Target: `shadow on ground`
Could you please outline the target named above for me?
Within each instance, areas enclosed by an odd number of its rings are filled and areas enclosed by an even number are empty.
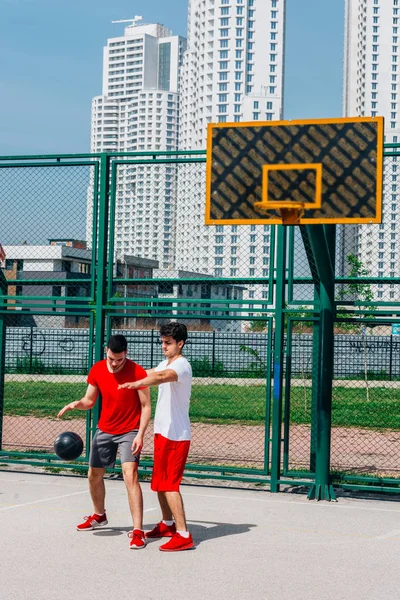
[[[188,522],[188,527],[193,537],[196,546],[205,541],[222,537],[247,533],[249,532],[251,528],[256,527],[256,524],[239,524],[212,522],[203,521],[197,522],[192,520]],[[94,530],[93,535],[101,537],[109,537],[123,535],[133,530],[132,527],[104,527],[100,530]],[[148,543],[159,541],[159,539],[149,539]]]

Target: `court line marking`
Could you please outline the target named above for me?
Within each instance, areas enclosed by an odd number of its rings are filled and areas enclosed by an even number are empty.
[[[275,499],[265,497],[263,498],[255,498],[250,496],[254,490],[248,490],[249,495],[243,497],[239,496],[211,494],[196,494],[183,492],[183,497],[200,497],[213,499],[214,498],[243,501],[247,501],[251,500],[257,502],[294,505],[311,507],[318,506],[319,508],[336,509],[342,509],[359,510],[375,512],[379,512],[400,513],[400,509],[378,508],[355,505],[342,504],[334,502],[325,503],[309,501],[298,501]],[[88,493],[89,489],[75,493],[66,495],[37,501],[38,502],[44,502],[49,500],[62,498],[77,494]],[[10,507],[0,508],[0,510],[3,510],[20,506],[35,504],[37,502],[29,502],[31,503],[15,505]],[[16,480],[17,483],[31,483],[26,480]],[[150,490],[143,489],[143,493],[155,493]],[[48,482],[38,482],[35,483],[40,483],[44,485],[48,485]],[[9,479],[0,479],[0,481],[4,481],[9,482]]]
[[[359,510],[381,512],[387,512],[400,513],[400,509],[393,509],[379,508],[345,505],[334,502],[325,503],[309,501],[305,502],[294,501],[266,498],[254,498],[235,496],[230,496],[199,494],[190,494],[185,492],[182,494],[185,498],[190,497],[221,498],[222,499],[231,499],[243,501],[247,501],[251,500],[257,502],[280,504],[297,505],[311,507],[318,506],[319,508],[336,509],[344,509]]]
[[[12,505],[0,508],[0,511],[3,511],[12,509],[36,504],[64,498],[73,496],[81,494],[88,493],[88,489],[84,491],[76,492],[74,493],[57,496],[34,501],[25,503]]]

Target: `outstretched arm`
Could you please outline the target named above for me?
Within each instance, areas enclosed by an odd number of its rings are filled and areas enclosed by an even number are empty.
[[[58,413],[57,418],[61,418],[65,413],[71,410],[88,410],[92,408],[96,402],[99,392],[98,387],[89,384],[86,392],[84,397],[77,401],[72,402],[63,407]]]
[[[161,371],[153,371],[149,373],[146,377],[138,381],[125,383],[118,386],[118,389],[136,389],[143,386],[149,387],[153,386],[157,386],[165,383],[178,381],[178,374],[172,369],[166,369]]]
[[[138,433],[133,441],[132,446],[132,454],[135,454],[141,450],[143,446],[143,441],[144,435],[149,423],[151,415],[150,390],[147,388],[140,390],[138,390],[138,394],[141,405],[141,415],[139,428]]]

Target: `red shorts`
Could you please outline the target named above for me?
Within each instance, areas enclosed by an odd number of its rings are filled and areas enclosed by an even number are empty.
[[[154,463],[152,475],[151,486],[151,490],[161,492],[178,491],[183,475],[184,469],[189,451],[190,444],[190,440],[177,441],[168,439],[160,434],[154,434]]]

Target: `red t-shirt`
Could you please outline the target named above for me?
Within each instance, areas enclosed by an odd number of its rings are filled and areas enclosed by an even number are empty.
[[[122,370],[116,373],[111,373],[108,369],[106,360],[98,361],[91,369],[87,378],[87,383],[99,388],[102,400],[102,404],[100,418],[98,424],[99,429],[106,433],[117,435],[139,428],[141,413],[141,406],[137,390],[129,389],[118,389],[118,385],[128,382],[137,381],[146,377],[146,372],[142,367],[131,360],[127,359],[125,364]]]

